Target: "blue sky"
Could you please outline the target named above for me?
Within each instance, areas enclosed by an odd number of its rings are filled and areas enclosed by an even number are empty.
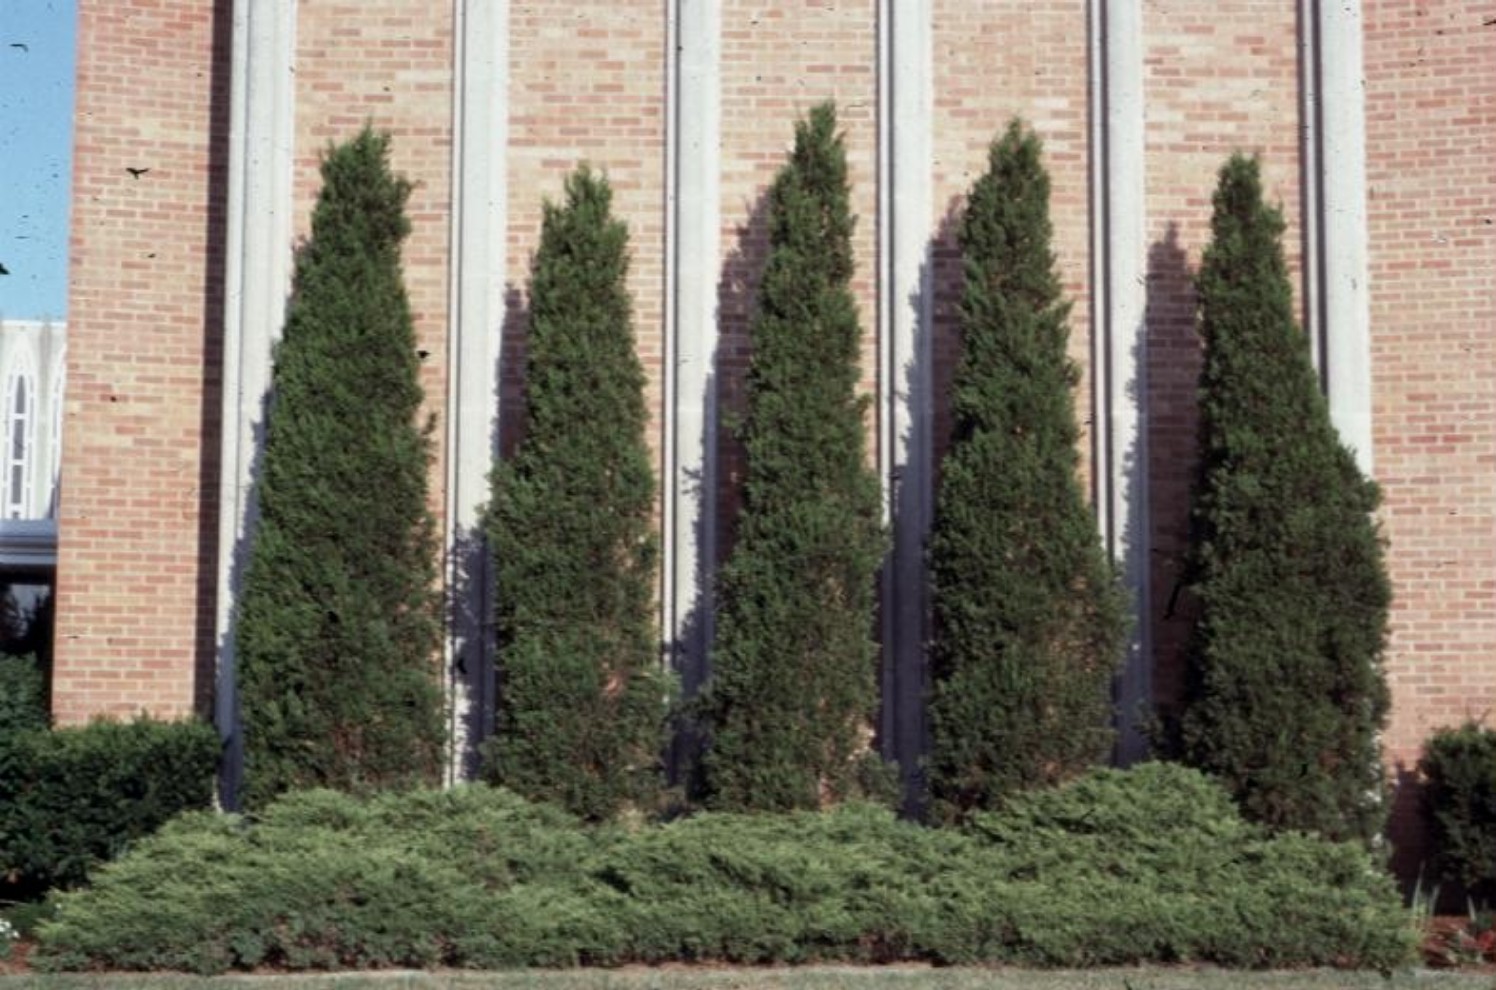
[[[11,319],[66,318],[68,220],[71,170],[76,0],[0,0],[0,262],[10,274],[0,276],[0,317]]]

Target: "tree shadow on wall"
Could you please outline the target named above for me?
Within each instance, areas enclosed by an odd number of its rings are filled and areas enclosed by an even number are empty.
[[[897,406],[907,410],[898,441],[905,451],[904,468],[884,465],[892,530],[889,555],[880,574],[878,609],[881,649],[877,746],[882,758],[897,769],[902,814],[916,818],[924,813],[928,798],[924,762],[930,743],[926,705],[930,682],[928,646],[933,635],[933,602],[926,553],[939,490],[940,462],[950,447],[952,431],[951,390],[955,368],[961,352],[960,301],[964,278],[958,236],[965,209],[964,196],[953,197],[925,248],[915,289],[904,300],[893,300],[913,321],[910,354],[888,359],[891,341],[880,341],[880,376],[891,376],[893,388],[885,390],[886,402],[878,411],[879,421],[893,417]],[[924,477],[928,488],[911,490]]]
[[[699,470],[686,475],[680,494],[693,496],[698,510],[691,524],[697,548],[694,581],[697,597],[684,608],[678,633],[665,644],[681,686],[682,702],[672,718],[672,733],[667,760],[668,778],[692,797],[702,796],[701,758],[708,740],[699,709],[693,703],[710,679],[719,571],[735,546],[747,460],[737,431],[747,411],[747,386],[752,346],[750,328],[768,252],[769,196],[767,190],[745,205],[744,219],[735,228],[735,240],[721,264],[716,295],[717,344],[709,359],[702,395],[703,423]]]
[[[223,343],[226,302],[226,244],[230,139],[230,81],[232,68],[233,0],[214,0],[211,17],[211,51],[207,70],[210,75],[207,132],[208,165],[204,241],[204,283],[202,296],[203,360],[200,382],[196,555],[194,654],[194,707],[201,717],[214,719],[224,750],[219,786],[226,803],[237,802],[239,779],[233,752],[243,752],[237,729],[237,705],[234,688],[235,668],[231,645],[220,652],[217,623],[220,569],[224,553],[232,555],[226,592],[241,587],[243,539],[230,549],[220,546],[221,471],[224,416],[235,413],[224,408]],[[256,430],[253,479],[258,477],[258,452],[263,449],[263,436]],[[232,645],[235,632],[232,608],[223,641]],[[253,505],[254,479],[247,497]]]
[[[481,745],[493,734],[497,703],[498,675],[495,642],[496,577],[484,522],[481,516],[471,527],[453,527],[453,544],[448,550],[448,593],[445,605],[450,626],[445,686],[448,703],[448,782],[476,778],[481,768]],[[495,384],[489,407],[500,411],[487,445],[490,467],[502,456],[511,456],[523,429],[524,346],[530,319],[523,293],[512,284],[505,285],[504,313],[499,327],[492,329],[500,342],[490,380]]]
[[[453,747],[451,772],[453,779],[477,777],[481,771],[481,746],[494,734],[499,700],[503,690],[503,666],[497,642],[496,607],[500,589],[484,522],[480,519],[474,527],[456,534],[452,551],[451,590],[447,605],[457,649],[452,649],[446,674],[448,698],[452,700],[448,727],[451,740],[463,739],[460,749]],[[531,315],[525,293],[514,283],[505,283],[504,312],[498,332],[499,345],[494,372],[495,393],[490,399],[499,413],[489,444],[492,465],[513,457],[523,437],[527,418],[525,383]],[[461,708],[456,702],[463,697],[467,701]]]
[[[1165,727],[1176,722],[1184,694],[1187,655],[1198,608],[1188,589],[1187,565],[1190,529],[1190,508],[1198,465],[1198,387],[1203,347],[1196,328],[1196,303],[1193,274],[1175,222],[1170,222],[1164,238],[1150,247],[1147,280],[1146,382],[1147,480],[1151,559],[1148,571],[1151,604],[1150,627],[1153,658],[1152,703]]]

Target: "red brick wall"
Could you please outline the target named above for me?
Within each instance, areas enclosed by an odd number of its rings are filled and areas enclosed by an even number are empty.
[[[1458,0],[1368,0],[1366,7],[1366,69],[1375,471],[1384,491],[1383,517],[1394,596],[1389,673],[1394,709],[1385,740],[1389,761],[1400,775],[1411,773],[1432,730],[1474,719],[1496,725],[1496,133],[1496,27],[1485,25],[1493,11]],[[1393,837],[1410,839],[1415,833],[1413,792],[1400,793]],[[1415,874],[1421,854],[1415,847],[1402,858],[1403,872]]]
[[[181,715],[206,702],[215,606],[223,215],[229,3],[178,0],[129,5],[114,0],[80,0],[78,14],[78,61],[66,400],[58,573],[58,622],[54,679],[55,717],[64,724],[102,713],[125,715],[145,708],[162,715]],[[135,179],[126,168],[150,169]]]
[[[80,0],[69,373],[60,528],[56,697],[60,721],[141,709],[176,715],[202,706],[212,682],[229,2]],[[1386,740],[1393,764],[1410,767],[1429,731],[1496,708],[1496,335],[1496,32],[1460,0],[1365,0],[1375,457],[1396,598],[1389,669],[1396,707]],[[1161,693],[1174,697],[1191,611],[1185,600],[1165,619],[1182,558],[1194,451],[1197,351],[1190,280],[1206,238],[1216,170],[1233,150],[1262,153],[1269,196],[1284,206],[1290,265],[1300,265],[1296,6],[1273,0],[1149,0],[1144,4],[1149,317],[1154,630]],[[635,323],[659,445],[664,298],[666,28],[663,7],[646,0],[533,3],[511,5],[507,270],[494,273],[511,293],[504,342],[503,425],[507,444],[519,437],[525,294],[543,198],[561,196],[564,178],[582,159],[607,172],[631,234]],[[721,77],[722,347],[717,379],[727,412],[741,410],[749,314],[765,248],[757,206],[792,140],[794,121],[819,100],[836,99],[847,144],[856,215],[857,292],[865,331],[864,389],[875,389],[876,7],[874,0],[795,5],[723,0]],[[1083,7],[998,0],[933,0],[936,281],[943,291],[937,328],[937,386],[948,382],[955,346],[951,310],[960,277],[950,227],[995,135],[1016,114],[1040,131],[1053,181],[1055,247],[1072,310],[1072,355],[1089,364],[1087,33]],[[449,8],[405,0],[299,4],[295,165],[296,231],[304,235],[322,149],[369,122],[394,133],[394,166],[415,181],[405,262],[432,412],[442,415],[446,361],[453,38]],[[724,445],[724,522],[730,524],[740,453]]]

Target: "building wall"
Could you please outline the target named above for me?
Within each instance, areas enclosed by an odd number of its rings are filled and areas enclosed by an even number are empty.
[[[69,375],[59,565],[58,718],[144,709],[175,715],[201,706],[212,678],[216,534],[230,2],[81,0]],[[1396,705],[1386,738],[1391,765],[1407,771],[1432,728],[1483,715],[1496,701],[1496,347],[1488,326],[1496,279],[1496,33],[1459,0],[1363,0],[1370,221],[1373,462],[1387,499],[1382,515],[1396,596],[1388,669]],[[1283,207],[1296,290],[1303,296],[1301,8],[1278,0],[1141,0],[1143,187],[1147,289],[1146,350],[1152,608],[1140,619],[1153,635],[1156,697],[1175,700],[1192,603],[1177,594],[1193,465],[1197,353],[1191,280],[1206,240],[1216,170],[1234,150],[1262,155],[1268,195]],[[674,91],[673,7],[647,1],[508,4],[507,83],[492,112],[506,116],[504,252],[497,394],[503,448],[521,437],[526,287],[544,200],[561,198],[565,176],[582,160],[608,173],[631,236],[635,331],[648,378],[652,443],[664,485],[666,437],[676,412],[663,406],[671,309]],[[1072,309],[1071,355],[1091,375],[1098,149],[1093,146],[1094,32],[1085,5],[983,0],[927,0],[932,41],[929,191],[936,449],[949,426],[941,396],[957,352],[952,309],[960,277],[953,236],[965,191],[984,168],[987,146],[1013,116],[1025,118],[1043,138],[1052,179],[1056,256]],[[763,195],[793,139],[793,121],[820,100],[837,100],[853,188],[857,296],[866,333],[863,387],[878,391],[880,284],[880,161],[878,18],[885,5],[869,0],[794,5],[721,0],[716,54],[719,250],[715,294],[720,345],[712,375],[726,413],[742,410],[748,316],[764,253]],[[444,417],[448,365],[455,33],[451,6],[418,0],[302,1],[296,5],[293,229],[304,235],[322,149],[368,122],[392,132],[394,165],[415,181],[405,262],[432,413]],[[722,434],[716,438],[721,553],[728,551],[742,456]],[[1076,392],[1081,421],[1094,428],[1088,380]],[[433,507],[443,508],[444,464],[434,464]]]
[[[1050,174],[1053,246],[1065,296],[1070,302],[1070,355],[1084,374],[1076,389],[1082,432],[1080,446],[1085,476],[1091,474],[1090,356],[1092,352],[1090,294],[1090,152],[1088,35],[1081,6],[1064,4],[1037,5],[1016,0],[938,0],[933,5],[934,39],[934,200],[937,217],[934,257],[936,304],[934,351],[935,451],[937,458],[947,447],[950,425],[949,404],[943,401],[959,351],[957,313],[962,281],[957,237],[968,190],[986,172],[989,148],[1015,117],[1034,129],[1043,143],[1044,163]]]
[[[79,722],[97,714],[128,715],[144,708],[163,715],[183,715],[205,704],[213,655],[222,297],[229,3],[171,0],[148,3],[83,0],[78,5],[78,66],[70,254],[69,349],[59,533],[54,700],[58,722]]]
[[[1496,707],[1496,340],[1492,316],[1496,295],[1496,28],[1487,25],[1491,14],[1459,0],[1429,0],[1413,4],[1374,0],[1366,4],[1366,70],[1375,464],[1384,499],[1381,515],[1394,591],[1388,675],[1393,697],[1392,717],[1384,739],[1389,765],[1400,781],[1414,774],[1423,743],[1436,728],[1478,719],[1489,726]],[[1420,864],[1415,845],[1416,800],[1412,789],[1404,789],[1393,821],[1404,875],[1414,875]]]

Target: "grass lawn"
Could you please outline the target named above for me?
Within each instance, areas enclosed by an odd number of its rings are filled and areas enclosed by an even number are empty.
[[[293,988],[297,990],[569,990],[1492,990],[1496,985],[1491,974],[1412,970],[1385,977],[1377,973],[1336,971],[1250,972],[1203,969],[1132,968],[1077,971],[986,969],[808,967],[792,969],[645,969],[471,973],[389,973],[342,975],[227,976],[214,978],[156,975],[73,975],[0,977],[0,990],[204,990]]]

